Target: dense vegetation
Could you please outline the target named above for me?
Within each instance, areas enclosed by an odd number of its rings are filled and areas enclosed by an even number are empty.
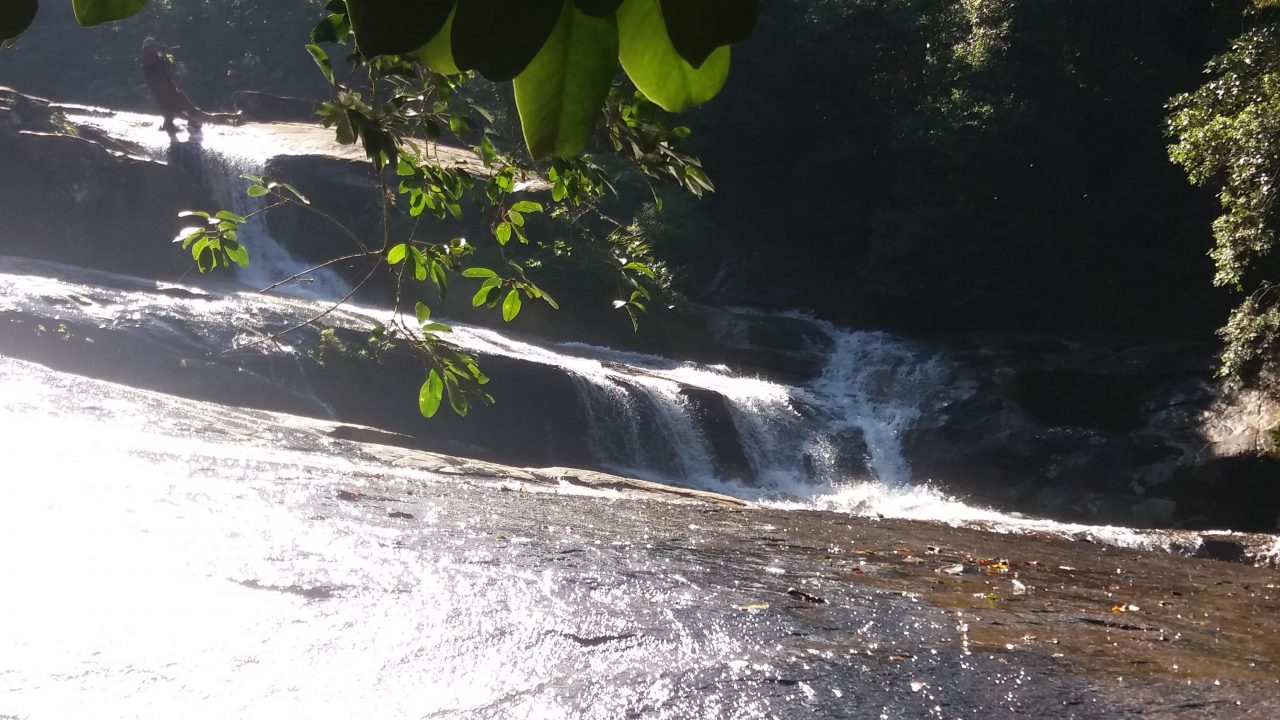
[[[1220,333],[1225,341],[1221,367],[1225,375],[1259,381],[1275,390],[1280,383],[1280,289],[1275,283],[1280,276],[1280,258],[1273,253],[1280,219],[1276,205],[1276,181],[1280,170],[1280,31],[1274,9],[1276,3],[1269,1],[1248,16],[1249,28],[1233,43],[1229,51],[1214,59],[1207,68],[1211,79],[1196,91],[1176,97],[1169,132],[1178,141],[1170,147],[1170,154],[1196,184],[1218,188],[1222,214],[1213,222],[1215,284],[1232,288],[1241,299]]]

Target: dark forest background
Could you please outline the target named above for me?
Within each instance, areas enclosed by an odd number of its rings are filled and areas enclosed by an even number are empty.
[[[1211,336],[1232,303],[1212,282],[1210,223],[1219,212],[1211,189],[1195,188],[1168,158],[1165,120],[1169,98],[1204,83],[1203,65],[1243,30],[1243,0],[771,0],[750,40],[736,49],[731,79],[722,95],[684,120],[719,191],[702,202],[671,196],[665,213],[655,217],[636,202],[660,253],[676,271],[678,289],[693,299],[720,303],[810,309],[837,322],[912,331],[999,330],[1161,332]],[[90,31],[74,26],[69,2],[44,3],[32,31],[0,56],[0,84],[56,99],[139,109],[149,106],[135,57],[143,37],[151,35],[172,46],[187,69],[184,84],[197,103],[217,109],[239,88],[316,97],[326,86],[303,48],[321,5],[304,0],[244,0],[240,2],[152,3],[138,18]]]

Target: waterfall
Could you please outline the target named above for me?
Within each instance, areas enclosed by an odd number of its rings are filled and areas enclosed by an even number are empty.
[[[264,198],[250,198],[245,191],[249,183],[243,175],[262,176],[263,168],[261,162],[246,154],[229,154],[227,147],[204,147],[200,157],[204,170],[205,183],[219,209],[227,209],[241,216],[247,215],[265,205]],[[254,289],[261,289],[310,269],[311,265],[295,257],[269,233],[264,216],[259,216],[240,226],[239,238],[251,255],[248,268],[236,268],[238,281]],[[278,287],[280,292],[302,297],[336,300],[345,296],[350,289],[340,276],[330,268],[320,268],[295,281]]]
[[[226,210],[245,216],[266,205],[264,200],[247,197],[245,174],[262,176],[264,159],[284,153],[278,138],[258,128],[205,125],[197,136],[188,135],[184,141],[175,141],[159,130],[160,118],[152,115],[85,108],[83,113],[69,112],[68,118],[79,124],[95,127],[135,147],[148,158],[160,162],[180,162],[202,180],[216,207],[191,209]],[[268,231],[265,217],[255,217],[240,227],[239,238],[250,254],[249,268],[235,268],[237,280],[248,287],[260,289],[308,269],[311,265],[297,258]],[[349,285],[332,269],[322,268],[293,283],[275,288],[278,292],[305,298],[337,300],[347,294]]]
[[[809,320],[830,337],[830,348],[822,374],[806,386],[793,386],[731,373],[728,369],[578,343],[546,347],[519,342],[491,330],[457,326],[449,338],[472,352],[518,358],[557,367],[571,376],[588,423],[590,448],[600,466],[617,472],[720,489],[748,489],[761,496],[811,494],[828,491],[851,481],[872,479],[896,487],[910,482],[910,466],[903,453],[902,439],[919,418],[924,401],[937,386],[942,363],[908,341],[883,333],[845,330],[821,321]],[[705,397],[722,401],[723,407],[705,407]],[[691,398],[704,397],[702,407]]]
[[[893,486],[905,486],[911,479],[910,465],[903,452],[902,437],[919,420],[922,406],[929,393],[936,389],[942,368],[941,360],[926,355],[903,340],[885,333],[843,330],[823,321],[822,326],[833,339],[833,349],[822,373],[809,387],[831,412],[830,421],[835,429],[860,431],[867,445],[870,466],[876,479]]]
[[[760,495],[815,495],[855,481],[874,480],[886,486],[904,486],[911,481],[910,465],[903,453],[902,438],[919,419],[923,400],[937,385],[939,363],[908,342],[882,333],[848,331],[811,318],[788,314],[773,318],[804,323],[828,340],[824,368],[816,380],[800,386],[735,374],[724,368],[580,344],[542,347],[519,342],[492,331],[457,326],[449,339],[476,353],[501,355],[554,366],[572,376],[589,429],[588,444],[598,466],[622,473],[736,492],[746,489]],[[159,117],[126,113],[100,113],[88,109],[72,118],[123,139],[156,160],[184,162],[203,179],[217,207],[248,216],[264,202],[247,196],[242,174],[262,175],[263,159],[306,149],[285,145],[293,141],[256,127],[205,126],[201,135],[175,142],[158,129]],[[308,268],[270,235],[263,218],[255,217],[240,230],[252,262],[236,279],[259,289]],[[336,273],[326,268],[281,291],[306,298],[335,299],[345,295],[347,286]],[[767,314],[746,310],[735,317],[769,321]],[[741,331],[743,326],[730,319],[727,331]]]

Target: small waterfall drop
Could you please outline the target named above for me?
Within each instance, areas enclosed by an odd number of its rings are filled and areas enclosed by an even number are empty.
[[[228,209],[241,216],[246,216],[265,205],[264,199],[248,197],[246,190],[249,182],[244,175],[262,176],[263,172],[262,162],[247,154],[229,154],[227,146],[203,148],[200,158],[205,169],[204,178],[209,190],[220,209]],[[311,265],[297,258],[269,233],[266,217],[257,216],[240,226],[240,240],[250,252],[250,265],[237,271],[238,281],[255,289],[261,289],[310,269]],[[280,292],[308,298],[337,300],[345,296],[349,288],[339,275],[329,268],[319,268],[292,282],[277,287]]]
[[[910,465],[903,453],[902,439],[920,417],[923,402],[937,385],[941,361],[907,341],[884,333],[845,330],[810,319],[832,340],[823,372],[806,386],[793,386],[732,373],[727,369],[577,343],[546,347],[515,341],[491,330],[456,326],[450,339],[473,352],[519,358],[557,367],[571,375],[590,428],[589,443],[598,464],[613,471],[711,488],[743,490],[762,496],[825,494],[850,482],[873,480],[892,487],[910,483]]]
[[[228,210],[244,217],[265,205],[264,199],[248,198],[246,174],[261,176],[265,159],[284,152],[279,140],[268,133],[252,127],[232,127],[212,124],[203,126],[196,136],[180,130],[179,137],[186,135],[185,141],[172,142],[168,134],[158,130],[161,120],[158,116],[84,108],[83,114],[71,113],[67,116],[77,123],[95,127],[138,148],[148,157],[159,162],[171,162],[177,159],[196,165],[196,170],[217,207],[190,209]],[[238,281],[254,289],[261,289],[309,269],[311,265],[297,258],[268,231],[265,217],[257,216],[240,227],[240,238],[250,254],[249,268],[235,268]],[[336,300],[346,296],[349,285],[331,268],[321,268],[294,282],[279,286],[275,291],[304,298]]]
[[[923,404],[929,393],[937,387],[941,364],[938,359],[927,355],[903,340],[885,333],[842,330],[827,322],[819,322],[833,340],[833,348],[822,374],[810,384],[810,389],[831,412],[830,422],[835,429],[860,431],[867,445],[869,464],[877,480],[892,486],[903,486],[911,481],[911,470],[902,448],[903,435],[919,420]]]

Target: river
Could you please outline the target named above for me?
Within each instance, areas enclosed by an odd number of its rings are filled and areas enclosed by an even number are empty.
[[[821,372],[795,384],[707,364],[576,343],[549,343],[456,323],[448,337],[490,367],[500,408],[468,418],[418,419],[410,385],[421,378],[393,362],[370,374],[386,396],[340,383],[311,356],[315,327],[273,344],[260,339],[317,314],[336,290],[326,280],[284,297],[265,296],[232,286],[159,282],[32,260],[0,257],[0,423],[7,487],[0,514],[4,591],[0,598],[0,718],[134,717],[619,718],[1275,717],[1280,714],[1280,579],[1275,570],[1186,558],[1208,542],[1202,533],[1057,523],[967,504],[914,477],[900,443],[947,358],[908,340],[787,315],[823,339]],[[351,332],[388,317],[384,309],[352,306],[326,316],[326,323]],[[1249,536],[1264,564],[1280,554],[1275,536]],[[278,274],[297,264],[279,247],[262,262]]]

